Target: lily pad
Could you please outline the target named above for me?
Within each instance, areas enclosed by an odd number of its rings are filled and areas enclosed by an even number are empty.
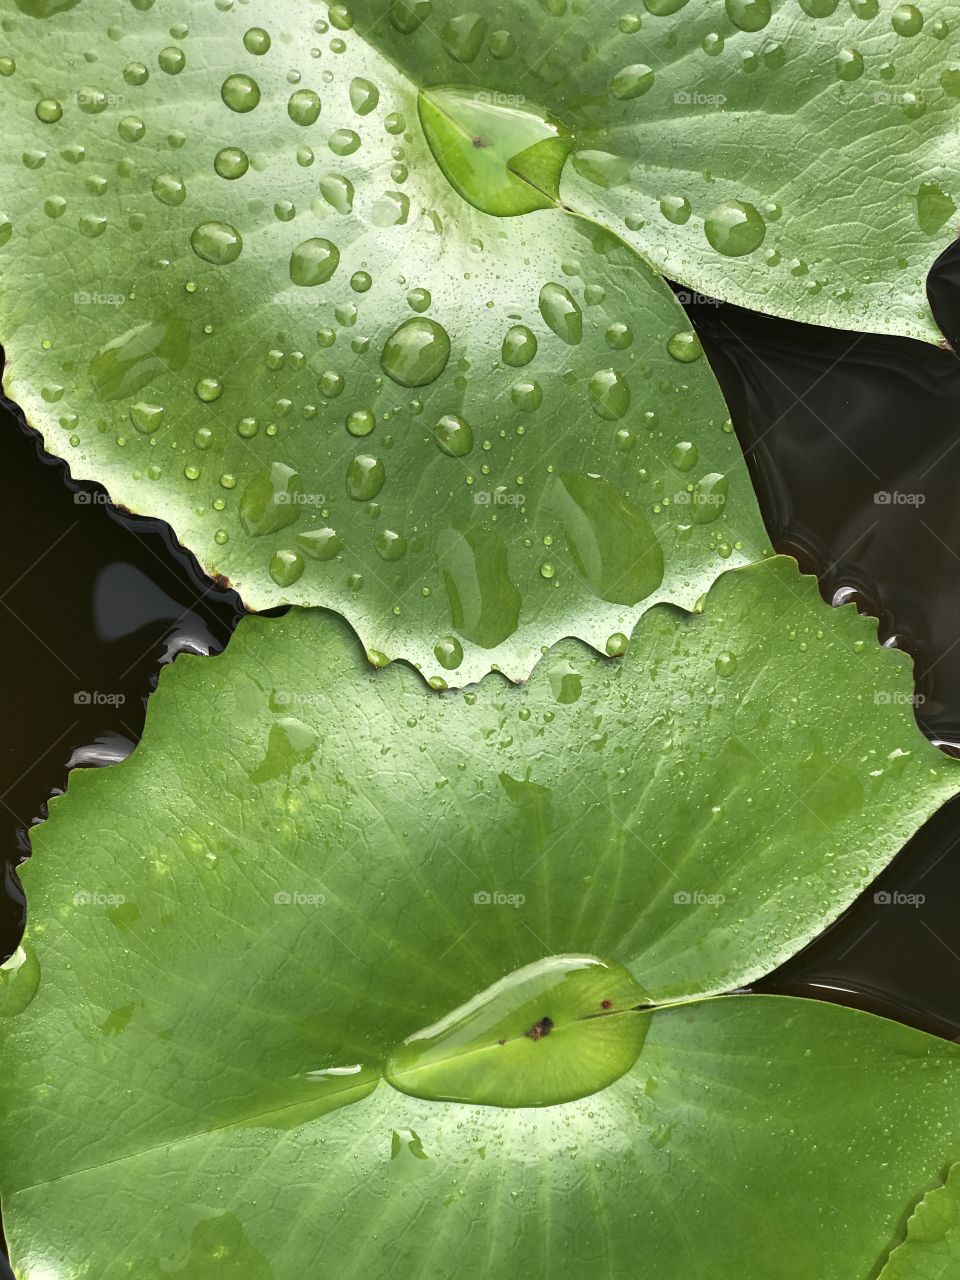
[[[944,1183],[928,1192],[918,1205],[908,1224],[906,1240],[892,1253],[878,1280],[948,1280],[960,1268],[960,1165],[954,1164]]]
[[[703,293],[758,310],[824,325],[943,341],[924,294],[926,272],[957,232],[960,172],[954,141],[960,109],[960,66],[949,16],[933,3],[890,4],[869,0],[711,0],[708,4],[661,0],[521,0],[485,5],[455,0],[396,6],[388,0],[362,0],[352,6],[357,30],[427,87],[466,85],[509,107],[534,101],[550,111],[574,141],[561,186],[563,203],[614,227],[666,275]],[[469,21],[475,37],[467,60],[449,33]]]
[[[522,680],[547,645],[572,634],[601,649],[660,599],[690,607],[724,568],[757,559],[768,546],[745,467],[717,385],[670,289],[624,240],[557,203],[570,136],[534,105],[512,105],[480,92],[422,91],[431,66],[401,68],[352,28],[352,14],[294,3],[126,5],[86,0],[74,7],[26,5],[3,22],[0,93],[9,144],[0,160],[0,337],[7,345],[6,389],[76,477],[101,481],[117,504],[165,518],[209,573],[227,578],[254,610],[286,603],[335,607],[355,626],[376,663],[402,656],[446,684],[470,682],[495,667]],[[478,27],[450,17],[450,43],[467,59]],[[486,213],[463,197],[483,189]],[[409,25],[402,6],[386,25]]]
[[[316,611],[243,621],[223,657],[179,660],[162,675],[141,746],[120,766],[75,774],[35,836],[35,857],[25,870],[32,925],[17,965],[6,977],[7,1055],[0,1078],[0,1187],[12,1253],[25,1280],[103,1275],[298,1278],[334,1265],[349,1276],[443,1272],[455,1256],[458,1275],[512,1277],[527,1271],[628,1274],[637,1255],[654,1257],[661,1280],[704,1275],[848,1280],[887,1255],[917,1199],[958,1152],[959,1047],[852,1011],[783,998],[714,997],[767,971],[831,921],[956,786],[956,766],[924,740],[913,722],[909,659],[877,645],[875,623],[822,602],[813,580],[779,559],[722,576],[699,615],[661,605],[644,616],[620,664],[569,640],[550,651],[521,690],[493,674],[468,691],[434,694],[405,666],[374,672],[342,619]]]

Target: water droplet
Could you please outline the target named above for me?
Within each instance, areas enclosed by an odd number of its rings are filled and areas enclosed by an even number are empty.
[[[364,437],[372,433],[376,425],[376,417],[368,408],[354,409],[346,418],[345,423],[347,431],[352,435],[358,437]]]
[[[176,206],[182,204],[186,198],[186,188],[184,182],[179,177],[169,174],[162,174],[155,179],[152,186],[153,195],[162,203],[172,206]]]
[[[354,273],[350,279],[350,286],[355,292],[364,293],[368,291],[372,286],[372,277],[368,271],[361,270]]]
[[[730,677],[735,673],[737,666],[737,658],[732,652],[724,651],[719,654],[715,661],[715,668],[718,674],[723,677]]]
[[[328,146],[333,153],[342,157],[352,154],[358,150],[361,145],[361,140],[358,134],[351,129],[341,128],[332,133],[328,140]]]
[[[864,71],[864,62],[862,54],[856,50],[842,47],[835,61],[835,67],[837,78],[848,83],[860,78]]]
[[[361,77],[355,77],[351,83],[349,93],[351,104],[357,115],[366,116],[376,109],[380,98],[380,92],[377,86],[369,80]]]
[[[389,1055],[384,1074],[389,1085],[415,1097],[508,1107],[548,1106],[581,1098],[600,1091],[628,1071],[642,1051],[651,1015],[636,1008],[648,1001],[645,993],[625,969],[590,956],[559,955],[546,957],[503,978],[427,1028],[412,1035]]]
[[[144,402],[139,402],[132,405],[130,409],[130,416],[133,424],[138,432],[147,435],[153,434],[160,428],[164,414],[164,407]]]
[[[766,27],[771,18],[771,9],[770,0],[725,0],[725,9],[730,20],[741,30],[747,32],[757,32]]]
[[[442,29],[441,38],[450,56],[461,63],[469,63],[475,60],[481,49],[487,29],[487,19],[479,13],[461,13],[450,19]]]
[[[268,32],[263,28],[255,27],[248,30],[243,37],[243,42],[247,51],[257,56],[265,55],[271,47],[271,38]]]
[[[184,51],[174,46],[170,46],[162,50],[158,56],[158,62],[161,70],[170,75],[177,75],[182,71],[186,63],[186,57]]]
[[[288,115],[293,122],[301,126],[308,126],[315,123],[321,112],[321,101],[319,97],[313,90],[301,89],[292,94],[288,102]]]
[[[537,354],[538,346],[537,338],[531,330],[524,325],[519,324],[512,327],[507,333],[503,341],[501,354],[503,362],[512,367],[523,367],[530,363]]]
[[[687,441],[680,441],[674,448],[672,455],[672,461],[675,468],[682,472],[687,472],[693,469],[698,460],[699,454],[698,448],[694,443]]]
[[[630,387],[623,375],[612,369],[604,369],[596,372],[591,379],[589,389],[592,407],[599,416],[610,421],[620,420],[629,410],[631,399]]]
[[[891,16],[891,26],[898,35],[906,37],[911,37],[919,34],[923,26],[924,20],[922,12],[913,4],[901,4],[896,7]]]
[[[90,87],[84,87],[78,91],[76,98],[77,104],[80,110],[87,114],[96,115],[106,110],[108,103],[107,96],[102,90]]]
[[[691,330],[677,332],[669,338],[667,344],[667,350],[674,359],[684,363],[690,363],[702,356],[702,349],[698,336]]]
[[[269,565],[269,573],[272,580],[280,587],[288,587],[292,585],[302,576],[305,565],[304,559],[298,551],[290,549],[280,549],[272,555]]]
[[[733,200],[717,205],[707,216],[704,223],[704,231],[709,242],[714,249],[727,256],[743,256],[756,250],[763,242],[766,232],[766,226],[762,217],[755,207],[749,203]]]
[[[246,113],[255,109],[259,104],[261,96],[259,86],[251,77],[241,74],[233,74],[224,81],[221,90],[221,96],[224,103],[232,110],[239,113]]]
[[[252,536],[263,536],[277,532],[296,522],[300,517],[302,508],[298,500],[303,491],[300,477],[294,469],[280,462],[275,462],[256,473],[246,485],[239,502],[239,515],[245,531]]]
[[[544,320],[551,330],[563,341],[571,346],[579,344],[582,339],[583,318],[581,308],[570,292],[564,286],[554,283],[548,283],[542,288],[539,299],[539,309]]]
[[[632,343],[634,338],[633,330],[623,322],[615,322],[608,327],[605,336],[608,347],[617,350],[627,349]]]
[[[647,92],[652,86],[655,78],[653,70],[646,64],[639,63],[624,67],[616,74],[611,82],[610,91],[615,98],[622,100],[628,100],[636,98]]]
[[[511,399],[515,407],[524,412],[533,412],[540,408],[543,398],[542,389],[538,381],[531,379],[514,383],[511,389]]]
[[[63,112],[61,103],[54,99],[47,98],[39,101],[35,109],[37,117],[42,123],[51,124],[58,122],[62,118]]]
[[[402,558],[405,553],[407,546],[406,538],[399,532],[385,528],[377,534],[374,540],[374,547],[380,557],[387,562],[394,562]]]
[[[362,454],[355,457],[349,464],[346,479],[346,488],[347,496],[356,501],[369,501],[378,495],[383,487],[386,476],[384,465],[380,458],[370,454]]]
[[[692,213],[690,202],[685,197],[673,195],[661,198],[659,202],[660,211],[665,218],[675,225],[684,225],[689,219]]]
[[[453,414],[443,415],[436,425],[434,435],[439,448],[445,453],[454,457],[466,456],[473,449],[473,432],[468,422],[461,417]]]
[[[623,633],[618,632],[613,634],[607,639],[605,647],[606,653],[612,657],[622,657],[626,652],[629,644],[628,637]]]
[[[416,317],[406,321],[397,328],[384,345],[380,363],[383,370],[393,381],[404,387],[416,387],[428,385],[436,380],[446,367],[450,354],[450,339],[445,329],[436,321],[423,317]]]
[[[141,140],[145,134],[145,126],[142,120],[133,116],[126,116],[119,121],[118,126],[118,133],[123,140],[130,142],[135,142]]]
[[[24,1011],[33,1000],[40,986],[41,972],[39,961],[32,947],[28,943],[18,947],[11,957],[0,968],[0,1017],[14,1016]]]
[[[191,245],[196,255],[207,262],[220,266],[232,263],[240,256],[244,244],[238,231],[228,224],[220,222],[201,223],[195,228],[191,236]]]
[[[691,519],[693,523],[699,525],[710,523],[718,518],[724,511],[728,489],[728,482],[725,475],[718,473],[708,473],[698,482],[691,497]]]
[[[311,557],[322,562],[333,560],[341,551],[343,546],[342,541],[333,528],[326,527],[298,534],[297,544]]]
[[[439,664],[446,670],[456,670],[462,663],[464,654],[462,645],[456,637],[448,636],[438,641],[434,648],[434,654]]]
[[[312,238],[300,244],[291,255],[289,270],[291,281],[302,287],[311,287],[325,283],[331,278],[339,266],[340,254],[338,247],[329,240],[322,238]]]
[[[249,159],[247,155],[242,149],[234,147],[227,147],[220,150],[215,157],[214,165],[216,173],[221,177],[228,180],[234,180],[240,178],[249,170]]]
[[[407,295],[407,304],[416,312],[421,313],[429,309],[432,303],[432,297],[429,291],[423,288],[413,288]]]

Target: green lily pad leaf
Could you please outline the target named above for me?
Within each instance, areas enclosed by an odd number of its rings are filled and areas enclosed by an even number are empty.
[[[926,272],[957,231],[960,171],[953,142],[960,110],[960,63],[948,19],[934,4],[881,4],[874,0],[730,0],[692,5],[660,0],[629,8],[613,0],[520,0],[498,7],[466,70],[433,35],[466,10],[462,0],[431,0],[429,20],[414,30],[395,20],[388,0],[362,0],[353,7],[357,30],[412,73],[429,76],[425,86],[460,83],[496,101],[525,95],[548,110],[574,141],[561,186],[562,202],[618,230],[666,275],[692,288],[743,306],[818,324],[943,341],[924,294]]]
[[[35,857],[25,870],[32,922],[21,961],[4,982],[9,1057],[0,1076],[0,1178],[6,1227],[22,1274],[216,1273],[220,1257],[265,1259],[276,1278],[315,1273],[332,1249],[358,1275],[381,1269],[381,1256],[409,1274],[410,1214],[431,1229],[417,1238],[465,1259],[466,1274],[516,1275],[519,1224],[535,1219],[537,1255],[584,1276],[643,1248],[663,1258],[664,1280],[690,1275],[684,1221],[663,1204],[698,1204],[723,1276],[736,1250],[751,1277],[782,1276],[783,1248],[764,1254],[751,1214],[772,1220],[812,1275],[856,1275],[888,1249],[919,1188],[956,1152],[958,1048],[857,1014],[782,999],[708,999],[766,972],[833,920],[956,786],[957,766],[925,741],[913,721],[909,658],[876,644],[875,622],[827,605],[790,560],[777,559],[721,576],[698,614],[661,605],[644,615],[620,663],[569,639],[548,652],[521,689],[492,674],[472,689],[434,694],[402,663],[376,672],[341,618],[317,610],[243,621],[222,657],[181,659],[163,674],[138,751],[110,770],[77,771],[35,836]],[[493,1236],[484,1251],[464,1249],[482,1200]],[[824,1214],[824,1168],[838,1163]],[[846,1269],[819,1264],[839,1249]]]
[[[123,507],[164,517],[209,573],[226,578],[254,610],[285,603],[331,606],[349,619],[377,663],[403,657],[445,684],[467,684],[495,668],[523,680],[546,647],[569,634],[602,649],[658,600],[691,607],[723,569],[757,560],[768,547],[748,475],[716,384],[668,287],[625,240],[557,204],[569,134],[530,100],[433,83],[431,66],[401,68],[346,21],[294,4],[127,6],[121,26],[108,0],[87,0],[38,22],[30,10],[7,17],[0,42],[0,98],[11,144],[0,159],[0,336],[7,348],[5,387],[76,477],[99,480]],[[449,82],[494,35],[482,15],[453,13],[438,28]],[[429,32],[420,3],[392,8],[388,28]],[[698,504],[698,484],[716,474],[729,481],[725,505]]]
[[[960,1269],[960,1164],[954,1164],[944,1184],[926,1193],[908,1222],[906,1240],[893,1251],[878,1280],[948,1280]]]

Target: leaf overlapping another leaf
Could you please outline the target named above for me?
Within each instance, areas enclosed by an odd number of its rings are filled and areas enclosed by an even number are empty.
[[[831,610],[788,560],[776,560],[721,577],[698,616],[661,606],[644,616],[620,665],[570,640],[552,650],[520,690],[494,675],[464,692],[431,693],[403,666],[373,672],[342,620],[312,611],[244,621],[222,658],[177,660],[152,700],[144,741],[129,760],[107,771],[78,772],[38,833],[26,879],[33,919],[24,965],[43,970],[9,1024],[10,1069],[1,1088],[17,1119],[1,1130],[5,1221],[23,1276],[157,1274],[300,1276],[335,1259],[346,1274],[408,1274],[418,1260],[458,1256],[458,1274],[515,1275],[518,1231],[543,1264],[580,1277],[648,1253],[664,1280],[700,1271],[726,1278],[741,1264],[753,1278],[863,1275],[895,1242],[915,1198],[956,1155],[956,1047],[863,1015],[795,1000],[710,996],[753,980],[832,921],[920,823],[955,790],[955,767],[923,739],[913,722],[907,657],[875,645],[875,625],[848,608]],[[380,1079],[385,1071],[406,1089],[470,1090],[470,1072],[411,1074],[397,1047],[519,969],[578,952],[627,969],[656,1008],[649,1019],[632,1067],[607,1068],[623,1046],[574,1027],[546,989],[533,1027],[502,1058],[560,1081],[572,1045],[592,1046],[576,1070],[596,1072],[597,1089],[553,1106],[479,1105],[402,1094]]]

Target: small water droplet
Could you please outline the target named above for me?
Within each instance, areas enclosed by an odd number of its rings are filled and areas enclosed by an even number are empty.
[[[313,287],[324,283],[331,278],[339,266],[340,254],[338,247],[329,240],[322,238],[312,238],[300,244],[292,253],[289,268],[290,277],[294,284],[304,287]]]
[[[445,453],[454,457],[466,456],[473,448],[473,432],[468,422],[457,414],[443,415],[436,425],[434,435],[438,446]]]
[[[226,106],[237,113],[246,113],[255,109],[259,104],[261,96],[258,84],[249,76],[242,74],[233,74],[224,81],[221,90],[221,97]]]
[[[380,458],[370,454],[362,454],[355,457],[349,464],[346,479],[346,488],[347,496],[356,501],[369,501],[378,495],[383,487],[386,478],[384,464]]]

